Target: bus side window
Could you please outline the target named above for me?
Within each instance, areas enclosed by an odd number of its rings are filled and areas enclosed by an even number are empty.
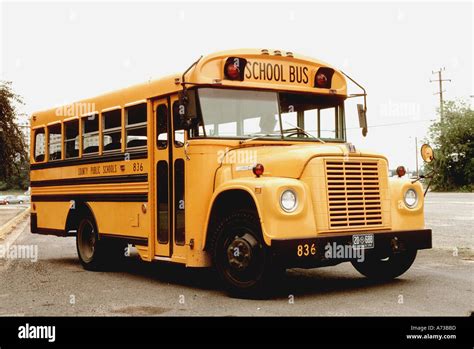
[[[121,109],[116,109],[118,110],[114,110],[102,113],[103,117],[103,123],[104,127],[103,132],[103,151],[117,150],[121,150],[122,136],[122,131],[121,124],[122,126],[121,113]]]
[[[40,128],[35,131],[35,137],[34,158],[35,162],[41,162],[45,160],[45,130],[44,128]]]
[[[98,129],[99,131],[98,114],[94,114],[84,117],[83,120],[83,154],[91,154],[98,153],[99,147],[99,134]]]
[[[161,104],[157,106],[156,117],[156,122],[157,128],[156,132],[157,136],[157,145],[158,149],[166,149],[168,141],[168,119],[167,115],[169,110],[165,104]]]
[[[132,106],[126,108],[126,148],[142,147],[146,147],[147,143],[147,104],[145,103]]]
[[[48,126],[48,139],[49,159],[50,161],[59,160],[61,160],[62,156],[61,145],[62,141],[61,136],[62,138],[61,131],[61,124],[54,124],[56,125]]]
[[[185,138],[183,124],[182,126],[180,122],[179,105],[179,101],[175,101],[173,104],[173,120],[174,138],[174,142],[176,147],[182,147],[184,144]]]
[[[64,144],[65,154],[65,158],[73,158],[79,156],[79,120],[73,120],[64,123],[65,131],[65,139]]]

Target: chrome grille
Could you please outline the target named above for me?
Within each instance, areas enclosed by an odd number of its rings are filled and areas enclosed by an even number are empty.
[[[329,228],[333,229],[366,227],[374,227],[382,225],[382,212],[380,190],[380,180],[377,160],[351,160],[347,161],[337,160],[326,160],[325,165],[327,184],[329,223]]]

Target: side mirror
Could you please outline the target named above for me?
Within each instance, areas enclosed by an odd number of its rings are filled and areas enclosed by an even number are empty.
[[[196,90],[183,90],[179,95],[179,100],[177,113],[179,120],[178,118],[179,129],[187,129],[193,123],[193,119],[197,118],[196,97]]]
[[[368,129],[367,123],[366,110],[362,104],[357,104],[358,115],[359,119],[359,124],[362,129],[362,133],[364,137],[367,135]]]
[[[435,158],[434,157],[434,152],[430,145],[426,144],[423,144],[421,148],[421,156],[424,162],[428,163],[432,162]]]
[[[194,90],[184,90],[179,94],[180,114],[180,115],[185,117],[186,118],[193,118],[197,117],[196,98],[196,91]]]

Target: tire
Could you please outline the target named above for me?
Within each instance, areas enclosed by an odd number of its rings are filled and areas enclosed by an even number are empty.
[[[270,287],[275,285],[284,269],[273,266],[270,252],[263,240],[259,217],[252,211],[238,210],[225,217],[216,227],[211,237],[210,246],[213,264],[226,290],[232,295],[241,298],[267,298],[270,294]]]
[[[405,273],[411,266],[415,260],[417,254],[417,250],[409,250],[399,253],[393,254],[382,260],[379,256],[367,256],[363,262],[359,262],[355,260],[350,261],[357,271],[368,278],[378,280],[391,280]]]
[[[96,223],[92,217],[87,215],[80,220],[77,231],[76,241],[76,245],[78,256],[83,267],[87,270],[94,271],[105,270],[120,263],[124,258],[124,244],[114,241],[104,241],[103,239],[99,239],[99,234]]]

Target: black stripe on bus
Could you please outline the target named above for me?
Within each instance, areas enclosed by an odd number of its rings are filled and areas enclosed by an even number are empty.
[[[100,234],[100,238],[106,240],[120,240],[126,243],[133,245],[144,246],[148,246],[148,238],[119,235],[111,234]],[[60,229],[44,228],[37,227],[32,233],[35,234],[48,235],[52,235],[62,237],[73,236],[76,234],[69,234],[64,230]]]
[[[73,200],[77,201],[96,202],[148,202],[148,193],[115,193],[113,194],[73,194],[51,195],[32,195],[31,200],[33,202],[67,202]]]
[[[121,240],[126,243],[134,245],[147,246],[148,246],[148,238],[142,237],[138,237],[128,236],[113,234],[100,234],[100,239],[109,240]]]
[[[30,186],[33,187],[56,186],[74,185],[97,184],[121,183],[138,182],[147,182],[148,178],[147,174],[135,174],[131,175],[127,175],[105,176],[93,177],[73,178],[59,179],[47,180],[31,181]]]
[[[59,229],[46,228],[36,227],[37,228],[33,231],[32,229],[31,233],[35,234],[48,235],[52,235],[60,237],[64,237],[68,236],[65,230]]]
[[[60,160],[52,162],[30,164],[30,170],[35,170],[51,168],[73,166],[79,165],[100,163],[107,162],[122,161],[126,161],[125,157],[128,153],[127,160],[146,159],[148,155],[147,156],[147,151],[142,151],[138,152],[129,152],[112,154],[99,156],[95,156],[79,158]]]

